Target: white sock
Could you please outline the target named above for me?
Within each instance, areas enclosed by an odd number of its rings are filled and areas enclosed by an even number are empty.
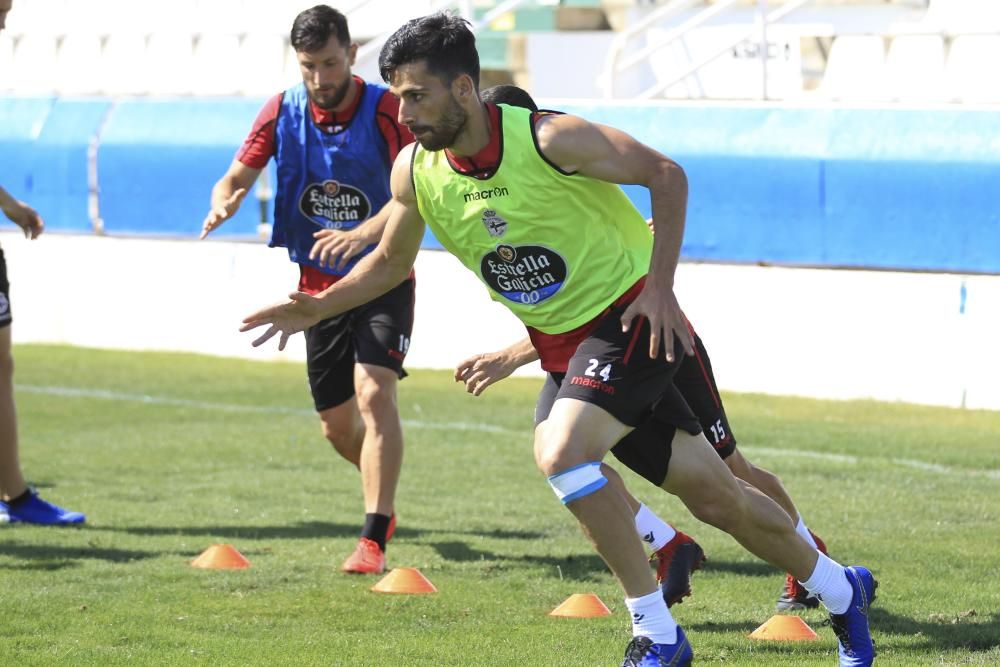
[[[799,519],[796,528],[796,532],[808,543],[814,548],[818,550],[818,546],[805,524],[801,514],[799,514]]]
[[[672,644],[677,642],[677,625],[670,613],[663,598],[661,591],[658,589],[653,592],[644,596],[636,598],[626,598],[625,601],[631,616],[634,637],[643,636],[649,637],[656,644]]]
[[[808,580],[800,583],[806,590],[817,596],[827,609],[834,614],[844,614],[850,606],[853,596],[853,591],[847,579],[843,566],[818,551],[818,558],[816,566]]]
[[[641,540],[650,546],[652,552],[656,552],[671,540],[676,534],[676,530],[660,518],[645,505],[640,503],[640,507],[635,516],[635,523],[637,532]]]

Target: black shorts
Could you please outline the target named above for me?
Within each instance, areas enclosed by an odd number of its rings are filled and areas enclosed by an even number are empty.
[[[697,417],[707,438],[722,459],[726,459],[736,449],[736,440],[731,430],[717,386],[708,354],[700,337],[692,328],[691,332],[695,341],[695,355],[685,356],[673,380],[681,395]]]
[[[388,292],[369,302],[339,315],[324,320],[305,331],[308,375],[315,408],[319,412],[345,403],[355,395],[354,368],[356,362],[388,368],[395,371],[402,379],[406,374],[402,367],[409,345],[414,315],[415,281],[410,277]]]
[[[736,440],[730,429],[727,417],[718,391],[710,362],[702,340],[692,329],[695,340],[695,355],[684,356],[673,380],[674,386],[682,401],[694,412],[707,438],[723,460],[736,450]],[[670,415],[662,413],[670,409],[671,401],[661,401],[654,408],[652,417],[641,424],[612,448],[612,454],[623,464],[658,487],[662,485],[666,476],[672,451],[671,446],[674,432],[670,426]]]
[[[700,425],[673,385],[672,379],[679,365],[678,361],[668,363],[661,354],[655,359],[650,358],[648,352],[650,327],[645,318],[638,320],[629,332],[622,332],[620,318],[629,305],[624,303],[609,310],[590,335],[580,343],[569,362],[566,374],[549,373],[536,406],[535,420],[537,424],[546,419],[555,401],[560,398],[574,398],[600,407],[625,424],[634,427],[646,420],[655,410],[666,422],[695,434],[701,431]],[[680,342],[675,338],[675,358],[679,359],[684,355]]]
[[[9,298],[9,283],[5,258],[2,248],[0,251],[0,328],[8,326],[12,323],[12,317]]]

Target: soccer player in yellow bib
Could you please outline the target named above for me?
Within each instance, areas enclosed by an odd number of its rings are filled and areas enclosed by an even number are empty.
[[[825,543],[809,529],[778,476],[752,463],[739,450],[717,387],[710,358],[700,338],[689,323],[695,343],[695,354],[683,357],[672,382],[698,419],[709,442],[736,477],[753,485],[781,506],[796,524],[796,530],[808,543],[828,555]],[[664,598],[670,606],[690,594],[690,574],[704,563],[704,552],[692,538],[665,522],[624,488],[624,484],[612,468],[605,466],[602,470],[611,483],[619,485],[635,516],[636,530],[651,552]],[[464,383],[468,392],[478,396],[488,387],[508,376],[519,367],[538,359],[538,354],[527,338],[502,350],[474,355],[460,362],[455,371],[455,379]],[[664,482],[670,454],[658,430],[637,429],[611,449],[611,453],[629,468],[658,487]],[[521,107],[537,112],[539,108],[528,92],[514,85],[498,85],[482,91],[479,95],[484,102]],[[786,574],[784,585],[776,606],[778,612],[819,607],[819,600],[809,594],[793,576]],[[692,505],[691,510],[697,516],[701,508]]]
[[[751,552],[794,575],[830,609],[840,642],[841,666],[869,665],[875,657],[866,615],[877,584],[867,568],[842,566],[815,550],[797,534],[789,516],[769,498],[734,477],[703,436],[700,425],[671,382],[681,355],[694,351],[692,337],[672,288],[686,214],[687,181],[677,163],[617,130],[568,115],[533,116],[528,110],[482,104],[478,94],[479,62],[474,36],[464,19],[441,13],[409,21],[388,39],[380,55],[380,72],[400,101],[399,119],[418,140],[400,153],[391,172],[392,212],[379,246],[345,278],[317,295],[292,294],[289,301],[248,315],[241,330],[269,327],[253,343],[258,346],[278,334],[281,349],[289,337],[327,316],[355,306],[394,286],[412,268],[427,224],[440,242],[484,283],[492,296],[522,320],[548,376],[535,431],[535,461],[557,496],[575,516],[621,585],[632,620],[632,638],[626,649],[623,666],[688,665],[694,655],[683,631],[673,620],[647,564],[629,505],[601,472],[601,460],[614,445],[637,427],[657,426],[672,447],[664,488],[688,504],[700,504],[710,495],[716,511],[700,518],[717,524]],[[642,217],[617,186],[622,183],[641,184],[650,189],[656,242]]]

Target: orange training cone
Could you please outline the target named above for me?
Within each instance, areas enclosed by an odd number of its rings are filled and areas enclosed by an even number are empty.
[[[801,617],[794,615],[779,615],[773,616],[749,635],[751,639],[782,641],[813,641],[818,639],[817,635]]]
[[[437,589],[417,568],[395,568],[369,590],[381,593],[410,594],[423,594],[436,593]]]
[[[549,616],[586,618],[607,616],[612,613],[596,594],[590,593],[585,594],[573,594],[551,612]]]
[[[209,569],[242,569],[251,567],[250,562],[236,549],[232,545],[226,544],[217,544],[211,546],[190,563],[194,567]]]

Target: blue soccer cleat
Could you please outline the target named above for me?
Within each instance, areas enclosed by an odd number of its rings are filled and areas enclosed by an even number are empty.
[[[0,524],[9,523],[10,520],[8,512],[8,507],[6,503],[0,500]]]
[[[839,645],[838,650],[840,667],[868,667],[872,665],[876,653],[868,625],[868,613],[870,604],[876,597],[877,582],[869,570],[859,566],[850,566],[845,568],[845,575],[853,590],[853,596],[849,609],[843,614],[830,614],[831,625],[838,639]]]
[[[41,499],[35,491],[31,489],[27,498],[20,501],[15,505],[10,503],[5,503],[9,523],[20,523],[40,525],[60,525],[79,524],[85,522],[85,515],[81,513],[67,510]]]
[[[655,644],[648,637],[642,636],[633,638],[626,649],[622,667],[690,667],[693,657],[693,652],[682,629],[678,625],[676,642],[672,644]]]

